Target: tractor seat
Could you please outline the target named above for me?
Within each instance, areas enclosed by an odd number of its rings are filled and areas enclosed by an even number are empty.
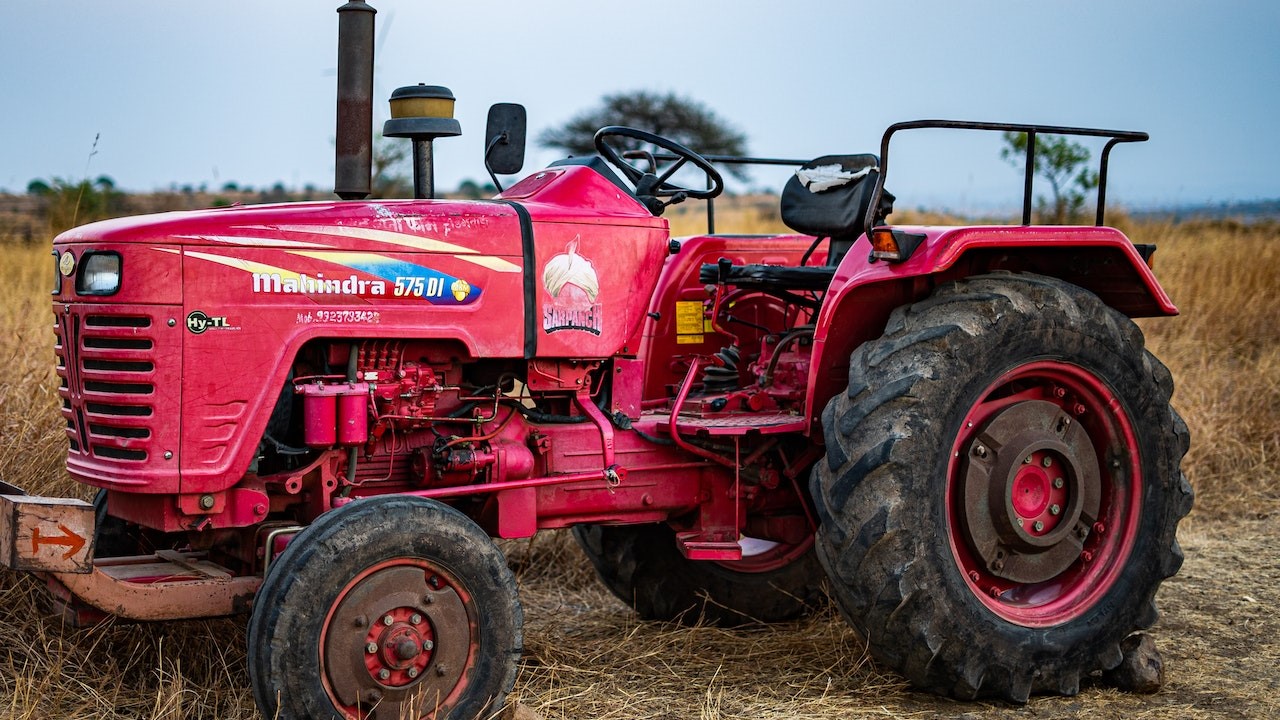
[[[841,238],[855,238],[863,233],[867,212],[878,174],[878,158],[871,154],[830,155],[817,158],[801,166],[785,183],[781,196],[781,217],[785,225],[798,232],[818,237]],[[883,199],[878,216],[887,215],[891,210],[892,195],[885,194],[890,204],[886,209]],[[837,259],[829,264],[839,264]]]
[[[778,292],[797,291],[822,291],[827,289],[841,260],[856,240],[863,234],[868,211],[878,175],[878,158],[871,154],[822,156],[802,165],[785,184],[781,198],[782,221],[792,230],[815,236],[814,247],[826,237],[830,246],[824,266],[736,265],[723,258],[716,264],[705,264],[700,267],[700,282],[711,284],[722,282],[738,286]],[[892,211],[893,195],[884,190],[874,220],[877,225]]]

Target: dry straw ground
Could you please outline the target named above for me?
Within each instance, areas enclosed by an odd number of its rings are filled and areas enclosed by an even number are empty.
[[[1198,491],[1197,506],[1179,532],[1188,562],[1159,594],[1163,616],[1154,631],[1169,670],[1166,687],[1154,696],[1125,695],[1100,685],[1088,686],[1075,698],[1035,698],[1026,708],[984,703],[958,703],[910,692],[896,676],[880,671],[865,657],[859,640],[832,611],[802,622],[729,631],[640,622],[597,584],[573,544],[555,533],[504,546],[519,575],[526,616],[526,654],[512,699],[546,718],[684,718],[1033,717],[1195,718],[1280,716],[1280,562],[1280,541],[1272,526],[1280,516],[1280,303],[1280,227],[1216,224],[1126,226],[1135,242],[1158,242],[1155,270],[1184,314],[1176,319],[1143,321],[1150,347],[1171,367],[1179,384],[1174,400],[1192,430],[1193,444],[1184,466]],[[246,680],[244,618],[167,624],[111,624],[88,630],[65,629],[43,609],[38,580],[0,571],[0,718],[255,718]],[[86,494],[65,479],[61,468],[64,443],[55,397],[48,294],[52,266],[47,247],[23,247],[0,241],[0,477],[37,492]],[[736,211],[759,231],[774,222],[768,211],[748,208]],[[697,227],[693,215],[675,217],[684,229]]]

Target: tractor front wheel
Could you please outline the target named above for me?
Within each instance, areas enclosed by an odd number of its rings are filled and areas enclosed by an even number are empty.
[[[812,488],[821,522],[816,546],[841,610],[864,637],[875,660],[900,672],[919,688],[965,698],[993,696],[1024,703],[1031,693],[1075,694],[1081,677],[1119,664],[1121,640],[1156,621],[1155,589],[1182,564],[1175,528],[1191,507],[1192,491],[1178,466],[1188,446],[1188,430],[1169,404],[1173,381],[1163,365],[1143,349],[1142,333],[1133,323],[1081,288],[1048,277],[992,274],[942,286],[931,297],[893,312],[884,335],[852,353],[848,391],[832,400],[822,415],[828,455],[813,471]]]
[[[439,502],[420,498],[388,496],[358,500],[326,514],[297,536],[275,562],[255,599],[248,632],[250,677],[256,701],[264,717],[297,720],[313,718],[472,718],[498,712],[513,684],[521,648],[521,613],[513,577],[501,552],[481,529],[461,513]]]

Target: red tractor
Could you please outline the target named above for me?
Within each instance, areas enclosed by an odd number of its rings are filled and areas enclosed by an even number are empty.
[[[1152,250],[1103,225],[1100,191],[1097,227],[1048,227],[1029,224],[1035,133],[1107,136],[1100,176],[1112,146],[1146,135],[1075,128],[925,121],[891,126],[876,155],[827,156],[801,166],[782,194],[783,218],[797,235],[670,237],[662,209],[685,198],[710,200],[724,188],[714,159],[642,130],[607,126],[595,136],[600,155],[557,162],[484,201],[333,201],[174,213],[93,223],[58,236],[53,303],[70,475],[102,490],[94,505],[0,488],[0,556],[8,566],[42,573],[71,618],[179,619],[249,612],[249,668],[255,697],[266,718],[475,717],[498,708],[513,684],[522,647],[521,611],[513,576],[492,537],[524,538],[542,529],[571,528],[605,584],[644,618],[735,623],[792,619],[831,595],[880,663],[927,690],[963,698],[1076,692],[1081,677],[1118,664],[1122,639],[1155,622],[1154,592],[1182,563],[1174,532],[1193,495],[1179,467],[1189,435],[1170,405],[1171,375],[1148,351],[1131,317],[1177,313],[1148,268]],[[885,224],[893,198],[884,188],[891,135],[920,126],[1028,132],[1023,225],[1004,227],[906,227]],[[415,139],[420,194],[430,195],[430,138],[456,132],[447,90],[410,87],[390,129]],[[367,92],[339,139],[340,194],[361,197],[368,187]],[[524,128],[514,120],[491,129],[488,158],[500,173],[519,168]],[[634,139],[662,149],[637,161],[618,150]],[[673,184],[691,166],[707,176],[705,188]],[[373,16],[364,3],[348,3],[346,15]]]

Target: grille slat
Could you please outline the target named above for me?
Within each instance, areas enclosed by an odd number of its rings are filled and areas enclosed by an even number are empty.
[[[82,367],[86,370],[109,372],[138,373],[151,373],[154,369],[154,364],[148,361],[122,360],[103,360],[86,357],[82,361]]]
[[[90,414],[108,416],[129,416],[142,417],[151,416],[153,412],[151,406],[137,405],[119,405],[103,403],[87,402],[84,409]]]
[[[111,426],[90,422],[88,425],[91,437],[98,436],[123,438],[124,439],[145,439],[151,437],[151,432],[149,428],[141,427],[129,427]]]
[[[127,395],[148,395],[153,393],[155,387],[148,383],[112,382],[97,380],[86,380],[83,385],[86,393],[118,394]]]
[[[130,449],[94,444],[90,446],[94,455],[118,460],[135,461],[145,461],[149,454],[144,450]]]
[[[108,337],[86,337],[84,343],[85,349],[122,350],[153,350],[153,343],[150,339],[123,337],[118,338]]]
[[[92,327],[146,328],[151,326],[151,318],[144,316],[110,315],[87,315],[85,319],[85,327]]]

